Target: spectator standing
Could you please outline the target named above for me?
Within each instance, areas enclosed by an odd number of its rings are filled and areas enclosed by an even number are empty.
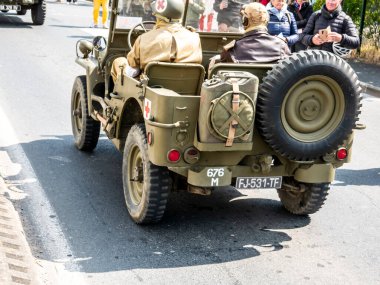
[[[290,0],[288,4],[288,10],[292,13],[295,18],[297,26],[298,32],[301,33],[303,28],[305,28],[306,25],[308,20],[313,13],[313,7],[310,3],[309,0]]]
[[[221,62],[273,62],[287,57],[290,53],[288,46],[283,40],[269,34],[267,29],[267,25],[269,18],[265,6],[259,3],[251,3],[243,7],[245,8],[242,12],[243,17],[242,21],[246,33],[238,40],[231,43],[224,47],[224,50],[221,55]]]
[[[204,13],[206,5],[204,0],[189,0],[189,3],[186,18],[186,25],[188,25],[197,29],[199,28],[199,22],[200,16]]]
[[[287,6],[284,0],[271,0],[271,2],[266,6],[269,14],[269,18],[268,29],[269,34],[278,36],[282,39],[287,43],[289,47],[293,46],[299,39],[299,36],[297,32],[297,24],[295,19],[292,13],[288,11]]]
[[[241,24],[241,19],[240,12],[243,4],[230,0],[215,0],[213,6],[214,10],[218,13],[217,17],[218,27],[218,31],[222,32],[235,31],[239,31]]]
[[[199,22],[199,30],[201,31],[205,31],[209,32],[213,29],[212,28],[213,19],[215,11],[213,10],[213,6],[214,0],[204,0],[206,1],[205,10],[203,14],[201,16]]]
[[[306,25],[308,20],[313,13],[313,7],[310,3],[309,0],[290,0],[288,3],[288,10],[292,13],[295,18],[297,26],[298,31],[297,29],[298,34],[302,33],[302,32]],[[296,51],[295,52],[306,49],[307,47],[299,41],[297,42],[296,42],[292,48],[292,51]]]
[[[93,23],[92,27],[96,28],[100,27],[98,25],[99,11],[101,6],[102,8],[102,27],[104,28],[108,28],[108,23],[107,25],[108,18],[108,14],[109,0],[93,0]]]
[[[300,37],[303,44],[312,48],[334,52],[333,43],[339,43],[339,46],[348,49],[354,49],[359,47],[360,42],[357,30],[351,18],[342,11],[341,4],[342,0],[326,0],[325,3],[320,10],[313,13],[310,18]],[[319,32],[329,27],[329,31],[327,31],[326,37],[322,37]]]

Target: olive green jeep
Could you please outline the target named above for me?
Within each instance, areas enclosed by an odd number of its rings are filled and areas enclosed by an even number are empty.
[[[36,25],[43,25],[45,20],[46,14],[46,4],[45,0],[0,0],[0,11],[4,13],[6,13],[11,10],[15,10],[17,13],[17,15],[25,15],[27,12],[27,10],[31,10],[31,15],[33,24]]]
[[[239,190],[270,188],[277,189],[280,200],[289,212],[299,215],[313,214],[320,209],[327,196],[337,168],[350,161],[353,142],[353,130],[361,128],[357,122],[360,112],[361,91],[358,79],[353,69],[342,59],[331,53],[310,50],[296,53],[278,63],[270,64],[247,63],[241,64],[218,63],[208,69],[210,58],[220,53],[223,46],[233,40],[242,36],[241,32],[198,31],[201,39],[203,54],[203,64],[150,62],[138,79],[122,76],[114,83],[110,75],[112,63],[117,57],[126,56],[137,36],[153,26],[143,9],[140,15],[123,7],[123,1],[114,0],[113,4],[108,39],[98,36],[91,42],[84,40],[78,41],[76,50],[77,56],[76,62],[85,69],[86,74],[76,78],[72,92],[71,108],[72,128],[77,149],[90,152],[96,147],[101,129],[123,155],[122,177],[126,205],[132,219],[139,224],[157,222],[162,218],[170,192],[183,189],[196,194],[210,195],[222,187],[231,186]]]

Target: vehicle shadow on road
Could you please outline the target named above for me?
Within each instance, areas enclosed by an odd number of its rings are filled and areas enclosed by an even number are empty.
[[[0,29],[2,28],[6,28],[25,29],[32,29],[32,24],[31,19],[30,21],[28,17],[28,22],[24,22],[21,16],[17,16],[16,12],[10,11],[11,12],[4,13],[0,12]]]
[[[122,164],[122,156],[107,139],[101,139],[95,151],[91,153],[80,152],[74,146],[72,136],[61,136],[23,143],[22,147],[47,198],[56,215],[49,214],[43,219],[55,219],[60,225],[73,254],[72,259],[77,260],[83,271],[89,273],[119,271],[140,268],[169,268],[222,263],[256,257],[262,254],[286,249],[292,238],[285,230],[306,227],[310,222],[310,218],[293,216],[287,213],[282,207],[274,190],[256,191],[245,196],[231,187],[226,187],[217,191],[211,196],[198,196],[184,192],[176,192],[171,194],[162,223],[146,226],[138,226],[129,218],[124,202],[121,170]],[[52,261],[69,258],[55,251],[49,250],[42,241],[41,233],[37,231],[38,224],[25,216],[23,221],[28,239],[32,244],[33,253],[36,258]],[[34,202],[31,196],[15,202],[17,208],[25,211]],[[6,177],[7,181],[24,181],[22,174],[12,177]],[[0,149],[8,152],[12,160],[16,161],[16,157],[12,157],[12,146]],[[18,187],[27,193],[33,185],[24,184]]]
[[[376,186],[380,186],[380,168],[373,168],[369,169],[338,169],[336,177],[336,181],[333,185],[340,186],[353,185]]]

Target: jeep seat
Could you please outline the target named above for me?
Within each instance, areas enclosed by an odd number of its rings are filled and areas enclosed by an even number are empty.
[[[205,71],[203,66],[199,64],[185,63],[154,62],[150,62],[145,68],[145,74],[148,78],[148,87],[161,87],[169,89],[174,91],[182,95],[200,95],[201,86],[204,80],[205,75]]]

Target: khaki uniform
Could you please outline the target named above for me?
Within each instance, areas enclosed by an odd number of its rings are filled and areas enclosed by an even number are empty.
[[[128,66],[138,70],[138,69],[143,70],[148,63],[153,61],[191,63],[202,63],[202,52],[200,39],[198,34],[190,31],[182,26],[180,23],[167,23],[157,18],[157,22],[153,30],[143,34],[137,38],[130,52],[128,53],[127,58],[121,57],[114,60],[111,72],[114,82],[121,73],[121,66],[123,66],[124,71],[128,71]],[[129,74],[124,72],[127,76]]]
[[[174,62],[191,63],[201,63],[202,59],[202,53],[200,39],[198,34],[188,30],[178,23],[166,23],[159,20],[154,29],[138,37],[127,57],[128,62],[131,67],[143,70],[148,63],[152,61]]]

